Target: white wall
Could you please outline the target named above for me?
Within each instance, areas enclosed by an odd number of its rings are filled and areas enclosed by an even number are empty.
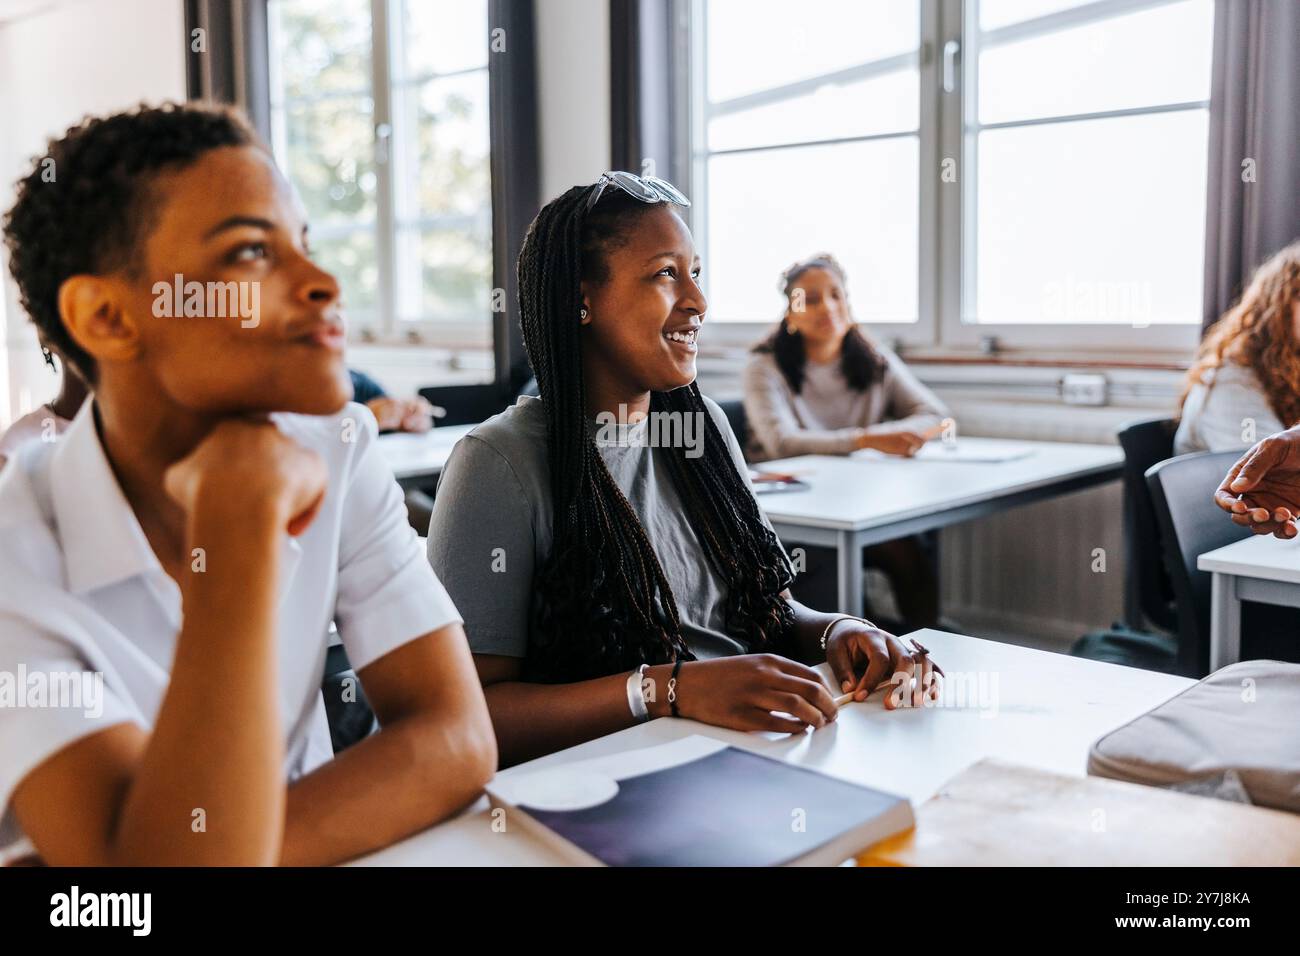
[[[610,117],[609,5],[607,0],[535,0],[541,180],[542,204],[574,185],[592,182],[609,168],[611,156]]]
[[[12,183],[29,170],[31,159],[43,152],[45,141],[88,115],[114,112],[144,102],[185,99],[183,3],[179,0],[64,0],[0,24],[0,209],[7,210],[13,201]],[[54,395],[58,384],[42,363],[31,324],[19,308],[6,263],[0,282],[4,284],[0,307],[0,427]]]

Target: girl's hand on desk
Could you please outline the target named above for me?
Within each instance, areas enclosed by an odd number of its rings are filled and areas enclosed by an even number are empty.
[[[381,432],[426,432],[432,427],[433,406],[422,398],[410,399],[396,399],[388,397],[373,399],[368,405],[375,417]]]
[[[927,441],[927,437],[919,433],[905,430],[879,433],[869,433],[862,436],[858,444],[859,449],[873,449],[886,454],[907,457],[914,455]]]
[[[903,706],[903,694],[911,690],[913,707],[922,705],[924,694],[928,692],[932,701],[938,697],[937,675],[942,674],[929,657],[910,651],[899,638],[878,628],[873,628],[857,621],[845,620],[836,624],[826,642],[827,661],[843,693],[853,692],[855,701],[863,701],[881,684],[893,684],[895,689],[885,695],[885,705],[888,710]]]
[[[676,691],[679,715],[716,726],[745,731],[772,731],[784,733],[802,733],[809,727],[818,728],[835,719],[837,706],[817,672],[803,664],[775,654],[751,654],[718,659],[684,663],[680,669]],[[656,686],[656,701],[651,706],[651,714],[661,716],[671,712],[667,696],[667,677],[673,665],[660,665],[648,672]]]

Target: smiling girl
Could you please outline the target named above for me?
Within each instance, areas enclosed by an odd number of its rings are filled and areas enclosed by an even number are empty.
[[[687,200],[661,180],[610,172],[594,185],[575,187],[544,207],[529,230],[519,262],[521,320],[541,398],[525,398],[459,442],[442,474],[429,535],[430,560],[464,615],[505,765],[628,727],[642,719],[671,714],[736,729],[798,732],[825,724],[837,715],[832,695],[807,663],[830,659],[837,687],[860,698],[896,673],[925,682],[931,668],[894,637],[861,620],[812,611],[791,598],[791,566],[749,488],[741,452],[719,407],[701,395],[695,382],[697,350],[707,308],[692,236],[677,212]],[[655,447],[642,436],[653,416],[697,416],[704,437],[697,447]],[[597,423],[617,415],[622,431],[610,438]]]

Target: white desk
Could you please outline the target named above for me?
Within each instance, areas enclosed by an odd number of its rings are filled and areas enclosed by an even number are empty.
[[[1028,456],[1002,462],[949,462],[882,456],[804,456],[760,464],[760,470],[793,473],[810,486],[807,491],[761,494],[758,500],[783,541],[834,547],[837,551],[840,611],[861,615],[863,603],[861,549],[881,542],[934,529],[1117,479],[1120,475],[1124,455],[1118,446],[1029,441],[1014,443],[1033,449]],[[959,443],[978,447],[986,439],[964,436]]]
[[[1098,737],[1162,703],[1194,682],[1187,679],[928,630],[916,633],[947,673],[944,706],[885,711],[880,692],[866,703],[845,705],[835,724],[797,737],[733,732],[686,720],[658,719],[504,771],[503,776],[655,745],[696,733],[803,765],[841,778],[906,796],[918,805],[933,795],[945,781],[981,758],[996,757],[1037,768],[1080,776],[1085,775],[1087,751]],[[561,859],[524,831],[497,832],[485,797],[459,816],[356,862],[361,865],[558,865]],[[958,683],[967,688],[964,707],[954,707]],[[977,692],[982,674],[985,693]]]
[[[392,468],[400,486],[409,487],[436,480],[457,441],[473,429],[475,425],[436,427],[425,433],[392,433],[379,436],[378,447]]]
[[[1241,602],[1245,600],[1300,608],[1300,541],[1278,539],[1269,535],[1250,537],[1200,555],[1196,563],[1199,570],[1212,572],[1212,594],[1210,670],[1214,671],[1240,659],[1241,623]]]

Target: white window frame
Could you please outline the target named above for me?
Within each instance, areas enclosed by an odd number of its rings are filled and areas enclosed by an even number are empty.
[[[980,350],[982,340],[993,338],[1001,349],[1023,351],[1098,349],[1126,354],[1188,352],[1196,347],[1202,329],[1198,316],[1186,324],[1153,325],[1141,328],[1115,323],[971,323],[963,320],[975,303],[976,189],[966,187],[977,182],[976,132],[981,129],[998,129],[1192,110],[1208,110],[1209,100],[1020,120],[978,125],[977,57],[963,55],[976,47],[970,40],[978,26],[979,0],[942,0],[940,50],[949,42],[956,41],[960,63],[958,88],[950,94],[939,90],[943,156],[959,158],[957,183],[942,184],[940,190],[940,298],[940,344],[954,350]],[[1097,0],[991,31],[983,37],[996,43],[1094,22],[1114,15],[1170,5],[1180,0]]]
[[[966,269],[966,249],[974,257],[975,190],[966,186],[976,182],[975,138],[977,58],[964,55],[977,24],[978,0],[920,0],[920,123],[915,135],[920,136],[918,318],[916,323],[861,323],[879,340],[916,354],[957,354],[1112,355],[1155,362],[1182,359],[1196,347],[1201,331],[1199,322],[1138,328],[1119,324],[1083,323],[964,323],[966,305],[973,302],[975,272],[973,258]],[[689,219],[698,249],[707,249],[707,159],[712,153],[703,146],[709,110],[704,95],[707,17],[700,0],[674,0],[686,8],[676,22],[689,24],[690,57],[684,74],[676,78],[687,90],[686,140],[689,144],[689,185],[694,203]],[[1171,4],[1179,0],[1097,0],[989,32],[996,41],[1102,20],[1120,11],[1129,12]],[[711,345],[727,348],[752,345],[775,325],[776,314],[771,322],[715,321],[707,334]],[[989,124],[984,129],[1209,108],[1209,101],[1203,101]],[[940,182],[941,161],[958,157],[956,183]],[[946,62],[956,54],[955,89],[945,93],[942,80]],[[843,141],[886,138],[868,135]]]
[[[400,142],[402,131],[394,129],[393,92],[398,82],[393,64],[402,53],[402,5],[419,0],[370,0],[371,32],[371,88],[337,95],[369,96],[374,104],[372,118],[374,163],[376,179],[375,246],[377,272],[376,313],[349,330],[349,339],[365,344],[434,346],[454,351],[493,352],[494,316],[489,307],[480,318],[467,317],[399,319],[396,294],[398,210],[395,166],[400,161],[390,152]],[[287,152],[286,113],[291,106],[312,101],[312,96],[284,100],[278,69],[275,31],[271,26],[270,84],[272,147],[282,164]],[[312,236],[319,241],[370,229],[371,224],[311,224]],[[488,73],[487,62],[480,68],[408,78],[403,86],[474,72]],[[404,226],[433,224],[445,217],[434,217]],[[493,219],[489,194],[488,223]],[[268,20],[273,23],[275,15],[272,11]]]
[[[692,0],[677,0],[687,11],[676,22],[689,22],[690,55],[686,75],[677,78],[686,88],[689,107],[687,111],[689,168],[688,184],[693,203],[689,218],[697,249],[707,251],[707,169],[710,156],[747,153],[833,143],[848,143],[917,137],[921,168],[937,168],[938,124],[934,111],[918,110],[918,129],[880,134],[869,134],[832,139],[785,142],[777,145],[710,150],[705,146],[710,110],[703,83],[707,43],[707,18],[703,3]],[[879,339],[897,346],[930,346],[936,341],[934,289],[935,256],[925,254],[936,245],[936,188],[927,176],[919,176],[918,261],[918,318],[912,323],[864,323]],[[921,0],[919,44],[915,51],[858,64],[841,73],[861,75],[910,62],[919,65],[920,96],[922,105],[933,95],[934,72],[927,69],[927,37],[937,28],[936,9],[931,0]],[[771,322],[720,320],[710,324],[708,341],[727,348],[751,345],[774,327],[779,315],[775,310]],[[824,79],[799,81],[763,94],[795,93]],[[708,262],[704,271],[707,294]]]

